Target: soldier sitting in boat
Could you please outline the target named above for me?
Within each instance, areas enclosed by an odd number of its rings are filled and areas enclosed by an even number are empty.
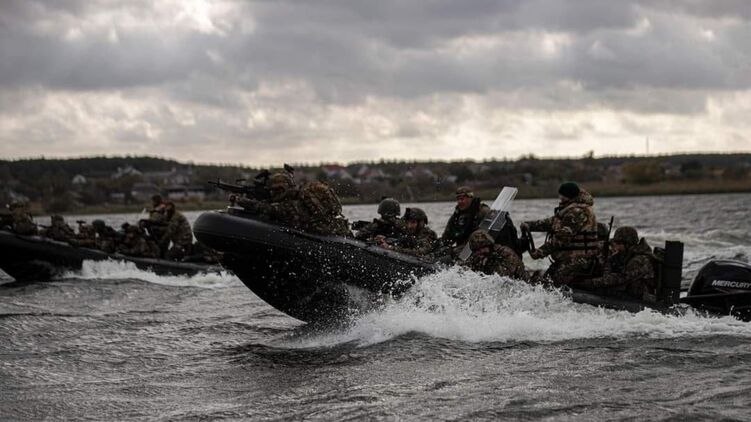
[[[117,250],[117,246],[121,235],[113,228],[100,219],[95,219],[91,224],[96,234],[96,247],[101,250],[108,253],[113,253]]]
[[[655,292],[657,287],[656,276],[656,266],[657,258],[653,255],[652,250],[644,238],[640,239],[635,228],[626,226],[617,229],[611,242],[611,254],[604,265],[604,274],[600,277],[589,279],[578,280],[570,285],[581,288],[596,290],[605,294],[620,294],[639,300],[655,300]]]
[[[160,250],[166,250],[165,257],[172,260],[179,260],[192,253],[193,236],[190,224],[184,215],[176,210],[174,202],[166,202],[165,207],[166,227],[164,233],[159,241]]]
[[[405,233],[406,229],[404,220],[399,218],[401,212],[399,202],[395,199],[386,197],[382,199],[378,206],[377,212],[382,217],[374,219],[371,223],[361,222],[365,224],[361,226],[354,237],[360,240],[367,241],[373,241],[377,235],[393,239],[402,237]]]
[[[237,204],[249,212],[269,220],[306,232],[322,235],[328,235],[351,236],[348,222],[341,214],[341,205],[334,191],[325,183],[318,181],[311,182],[300,188],[296,186],[292,173],[287,167],[284,172],[278,172],[270,176],[267,181],[271,198],[267,201],[248,197],[236,198]]]
[[[481,230],[477,230],[471,234],[468,241],[472,253],[463,265],[474,271],[490,275],[495,274],[520,280],[527,280],[528,277],[521,259],[512,249],[506,246],[495,244],[494,239],[488,234]]]
[[[403,218],[406,223],[406,233],[397,239],[388,239],[382,235],[375,236],[375,239],[381,247],[393,250],[398,252],[420,257],[424,257],[429,255],[434,250],[437,237],[436,233],[427,226],[428,220],[426,213],[421,208],[407,208]]]
[[[160,254],[160,250],[157,244],[152,239],[147,239],[142,229],[136,225],[128,225],[125,229],[125,236],[122,242],[117,247],[117,252],[128,256],[154,258],[159,258]]]
[[[167,221],[165,210],[166,205],[161,196],[157,194],[152,196],[152,207],[149,211],[149,215],[148,219],[143,219],[138,222],[141,228],[146,230],[149,236],[155,239],[161,239],[166,229]]]
[[[6,206],[8,207],[11,215],[11,230],[20,235],[35,235],[39,232],[37,226],[33,221],[33,219],[29,211],[28,204],[21,202],[14,202]]]
[[[68,242],[75,238],[75,230],[65,222],[63,216],[59,215],[54,215],[50,216],[51,222],[50,226],[44,229],[41,233],[42,235],[54,240],[64,242]]]
[[[535,250],[530,252],[530,256],[535,259],[540,259],[550,255],[553,262],[545,274],[556,284],[567,284],[578,278],[585,277],[591,277],[601,248],[597,233],[597,225],[595,215],[592,209],[593,201],[592,196],[586,191],[573,182],[562,183],[558,190],[560,202],[552,217],[541,220],[522,223],[522,230],[539,231],[546,231],[548,235],[544,244]]]
[[[88,224],[82,220],[78,220],[78,232],[73,239],[70,240],[69,243],[74,246],[90,248],[96,248],[97,239],[95,230],[92,225]]]
[[[489,214],[490,209],[486,204],[482,203],[481,199],[475,196],[471,188],[466,186],[462,186],[457,189],[455,194],[456,200],[456,207],[448,222],[444,231],[441,237],[442,244],[453,248],[454,255],[458,254],[463,248],[469,237],[479,226],[482,221]],[[521,249],[519,245],[518,234],[510,217],[507,213],[506,218],[506,222],[501,232],[496,239],[496,243],[509,247],[513,250],[521,257]]]

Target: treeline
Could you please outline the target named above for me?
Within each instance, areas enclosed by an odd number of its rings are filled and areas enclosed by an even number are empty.
[[[640,157],[597,157],[590,154],[582,158],[544,159],[529,155],[516,160],[414,161],[384,160],[346,164],[294,164],[297,179],[302,181],[317,179],[325,180],[335,187],[346,202],[377,202],[384,194],[405,201],[449,200],[457,186],[469,185],[486,197],[494,196],[501,185],[519,186],[519,197],[555,196],[555,189],[562,180],[574,180],[584,184],[594,193],[611,195],[632,194],[743,191],[751,191],[751,154],[700,154]],[[223,193],[209,187],[205,182],[219,179],[231,182],[251,179],[261,169],[235,165],[210,165],[185,163],[163,158],[144,156],[63,159],[29,159],[0,161],[0,201],[26,200],[47,212],[66,212],[89,206],[143,204],[152,193],[161,193],[177,200],[198,202],[224,199]]]

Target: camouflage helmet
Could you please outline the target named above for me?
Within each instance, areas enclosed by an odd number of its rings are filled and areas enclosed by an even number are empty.
[[[92,221],[91,225],[94,229],[99,230],[100,230],[104,229],[106,225],[104,221],[100,219],[97,219]]]
[[[277,172],[269,177],[267,182],[270,190],[286,190],[294,186],[294,182],[293,178],[291,174],[287,172]]]
[[[475,196],[471,188],[467,186],[462,186],[456,189],[455,195],[457,198],[462,196],[466,196],[471,198]]]
[[[627,247],[631,247],[635,245],[639,242],[638,234],[635,228],[629,226],[625,226],[617,229],[613,237],[613,241],[615,242],[624,244]]]
[[[468,243],[470,248],[473,252],[481,248],[486,247],[492,247],[495,243],[493,239],[490,235],[485,232],[480,230],[476,230],[469,236]]]
[[[406,208],[404,215],[404,220],[412,220],[421,221],[428,225],[428,218],[426,214],[422,209],[418,208]]]
[[[380,202],[377,210],[378,214],[384,217],[396,217],[401,213],[400,204],[396,199],[386,197]]]

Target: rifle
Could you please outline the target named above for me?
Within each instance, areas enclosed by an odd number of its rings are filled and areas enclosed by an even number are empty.
[[[366,226],[371,223],[371,222],[363,220],[357,220],[359,221],[354,221],[351,225],[352,229],[357,231],[361,230]]]
[[[245,197],[261,200],[265,200],[270,199],[270,194],[266,182],[270,175],[269,170],[263,170],[257,175],[255,177],[252,185],[245,185],[233,184],[222,182],[220,178],[215,182],[209,181],[208,184],[213,185],[222,190],[229,192],[247,196]],[[243,179],[236,179],[237,183],[245,181]]]

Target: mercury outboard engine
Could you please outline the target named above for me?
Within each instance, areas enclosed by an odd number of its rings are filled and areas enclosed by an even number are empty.
[[[690,286],[687,296],[680,301],[686,303],[694,307],[715,313],[735,316],[745,321],[751,321],[751,265],[740,261],[724,260],[715,260],[707,263],[700,270]]]

